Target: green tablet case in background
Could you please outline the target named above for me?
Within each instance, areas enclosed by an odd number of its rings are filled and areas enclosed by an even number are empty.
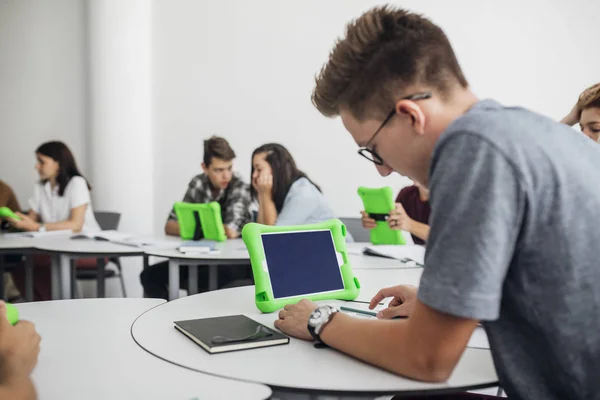
[[[174,209],[177,216],[180,227],[180,235],[183,240],[198,240],[202,238],[222,242],[227,240],[222,220],[220,203],[216,202],[212,202],[203,204],[193,203],[178,202],[174,204]]]
[[[372,218],[376,219],[376,227],[370,230],[370,239],[373,244],[389,244],[402,245],[406,244],[403,234],[400,230],[394,230],[390,228],[387,222],[387,218],[389,214],[395,207],[392,190],[390,187],[374,188],[358,187],[358,193],[363,202],[364,208],[366,213],[370,214]]]

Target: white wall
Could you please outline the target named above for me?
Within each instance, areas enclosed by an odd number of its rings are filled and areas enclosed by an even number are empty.
[[[0,8],[0,178],[10,184],[16,192],[22,207],[27,208],[27,200],[31,194],[33,185],[37,178],[34,168],[34,150],[43,142],[56,139],[66,142],[74,153],[84,174],[89,172],[86,154],[86,98],[85,89],[84,42],[83,29],[84,2],[77,0],[1,0]]]
[[[278,141],[288,147],[301,167],[321,186],[335,210],[340,216],[355,215],[362,206],[355,190],[360,185],[389,185],[397,189],[408,182],[400,177],[380,178],[374,168],[356,154],[356,147],[338,119],[330,120],[321,116],[310,103],[314,76],[325,61],[334,41],[343,31],[345,23],[379,2],[363,0],[242,1],[155,0],[154,29],[155,104],[154,109],[155,143],[155,200],[156,228],[161,227],[171,204],[182,196],[190,177],[198,172],[202,154],[202,140],[214,133],[228,138],[238,155],[237,169],[248,179],[251,151],[267,141]],[[480,0],[446,1],[407,0],[393,2],[426,14],[443,27],[448,34],[474,90],[482,97],[493,97],[508,104],[521,104],[556,118],[569,111],[581,89],[600,80],[600,52],[596,51],[600,28],[596,21],[600,8],[598,1],[484,1]]]

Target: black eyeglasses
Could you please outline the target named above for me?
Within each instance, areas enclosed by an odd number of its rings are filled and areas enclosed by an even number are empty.
[[[384,163],[382,158],[373,150],[368,147],[374,139],[383,128],[393,117],[396,113],[395,106],[387,116],[379,127],[371,137],[367,143],[364,147],[359,148],[358,153],[365,158],[377,165],[383,165]],[[433,96],[431,92],[424,92],[420,93],[414,94],[401,98],[401,100],[411,100],[413,101],[429,99]]]

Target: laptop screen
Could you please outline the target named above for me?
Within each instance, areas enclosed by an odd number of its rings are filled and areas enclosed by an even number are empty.
[[[344,285],[332,236],[330,230],[317,230],[315,231],[306,231],[262,234],[261,237],[274,298],[278,299],[282,298],[344,290]]]

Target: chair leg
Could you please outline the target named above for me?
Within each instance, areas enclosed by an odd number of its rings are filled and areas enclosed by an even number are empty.
[[[115,259],[114,262],[119,272],[119,278],[120,280],[123,297],[126,298],[127,296],[126,291],[123,274],[122,267],[119,259]]]

